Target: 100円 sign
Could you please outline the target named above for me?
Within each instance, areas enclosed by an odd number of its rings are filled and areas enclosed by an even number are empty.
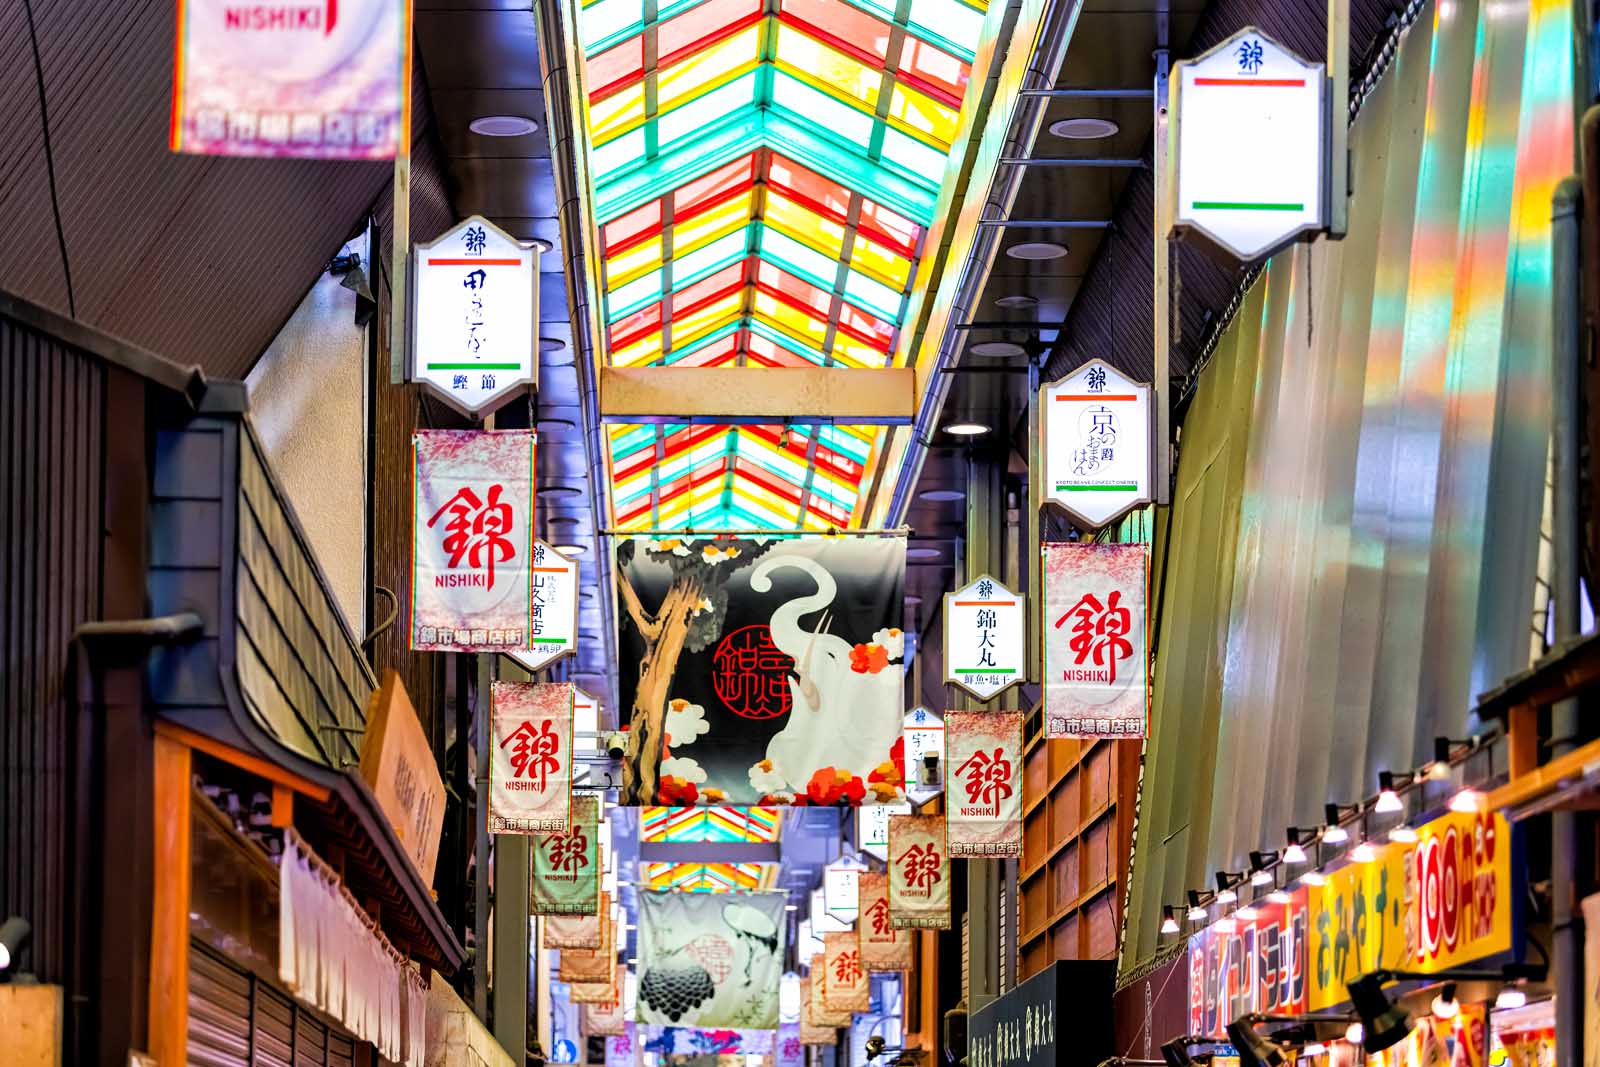
[[[1060,380],[1041,387],[1039,397],[1043,459],[1040,500],[1060,506],[1079,524],[1096,529],[1151,501],[1152,418],[1150,386],[1131,380],[1103,361],[1095,358]]]

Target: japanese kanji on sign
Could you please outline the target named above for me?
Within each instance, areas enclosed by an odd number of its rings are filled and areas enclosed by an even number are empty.
[[[411,377],[464,413],[475,416],[492,410],[537,381],[538,247],[520,242],[480,216],[472,216],[431,243],[419,243],[414,250],[411,277],[412,300]]]
[[[626,968],[620,963],[615,965],[611,994],[612,999],[604,1002],[577,1002],[583,1004],[580,1014],[584,1036],[619,1036],[624,1034],[626,1021],[623,992],[625,982]]]
[[[636,1032],[637,1028],[633,1022],[626,1022],[622,1034],[608,1037],[606,1041],[605,1060],[605,1067],[637,1067],[640,1061],[638,1053],[639,1040]]]
[[[1307,63],[1254,27],[1246,27],[1196,59],[1175,63],[1171,78],[1173,172],[1167,184],[1175,230],[1196,232],[1238,259],[1247,262],[1269,255],[1301,235],[1322,229],[1326,218],[1328,101],[1324,64]],[[1232,146],[1252,145],[1248,163],[1242,163]],[[1344,122],[1345,101],[1339,100],[1337,121]]]
[[[413,568],[410,619],[411,649],[423,651],[505,651],[524,647],[528,636],[531,583],[535,437],[530,431],[480,431],[424,430],[413,434]]]
[[[610,896],[603,888],[599,897],[598,911],[591,915],[550,915],[543,920],[545,947],[557,949],[599,949],[603,935],[601,924],[603,919],[608,919],[610,914]]]
[[[950,929],[950,865],[945,817],[941,815],[905,815],[890,817],[889,897],[891,926],[896,929],[929,928]]]
[[[532,544],[527,647],[507,653],[511,658],[530,672],[539,670],[564,656],[575,653],[578,626],[579,568],[577,561],[566,557],[541,540],[535,539]]]
[[[942,716],[920,705],[905,714],[902,732],[902,747],[905,771],[905,794],[910,801],[921,803],[942,792],[942,776],[934,784],[926,785],[919,784],[925,758],[931,755],[943,762],[945,750],[944,726]]]
[[[825,933],[823,961],[824,979],[824,1004],[832,1010],[855,1013],[870,1011],[870,985],[868,974],[862,964],[858,939],[853,931]]]
[[[1043,462],[1040,499],[1060,507],[1082,525],[1098,529],[1151,500],[1152,423],[1150,386],[1130,379],[1104,361],[1095,358],[1060,380],[1040,387],[1039,403]]]
[[[1223,930],[1212,924],[1189,938],[1189,1034],[1226,1039],[1226,1026],[1243,1013],[1298,1014],[1307,1011],[1309,946],[1307,888],[1296,885],[1283,903],[1252,901],[1255,918],[1229,918],[1230,926]]]
[[[601,945],[596,950],[574,949],[561,950],[559,962],[559,980],[575,985],[570,994],[573,1003],[598,1003],[609,1001],[616,957],[616,940],[619,932],[618,924],[610,914],[600,916]]]
[[[912,809],[908,801],[864,806],[858,809],[858,845],[862,851],[886,861],[888,856],[888,819],[894,814],[909,814]]]
[[[858,910],[858,888],[862,867],[858,862],[848,858],[842,858],[824,867],[823,890],[824,908],[827,915],[848,926],[856,921]]]
[[[1021,711],[998,712],[946,713],[947,770],[946,801],[949,851],[952,858],[1020,857],[1022,844],[1022,715]]]
[[[517,683],[496,681],[492,686],[489,832],[530,834],[568,831],[571,793],[571,756],[572,688],[571,683]]]
[[[1041,546],[1044,594],[1044,616],[1042,623],[1044,714],[1047,737],[1144,737],[1148,719],[1147,550],[1143,544],[1048,543]]]
[[[403,106],[409,82],[410,5],[396,0],[325,0],[291,8],[239,5],[226,0],[179,0],[169,143],[174,152],[229,156],[371,160],[394,158],[398,145],[409,142]]]
[[[895,930],[890,921],[888,893],[888,874],[883,872],[862,872],[859,881],[859,900],[860,910],[856,933],[861,952],[862,967],[868,971],[908,971],[912,965],[913,940],[911,932]]]
[[[851,1013],[834,1008],[827,1004],[825,954],[812,958],[809,980],[809,994],[805,1007],[811,1021],[816,1025],[837,1028],[850,1026],[852,1021]]]
[[[958,687],[985,702],[1026,679],[1026,613],[1025,600],[988,575],[979,575],[974,581],[944,597],[945,681]]]
[[[591,793],[573,797],[570,824],[568,831],[536,835],[532,843],[532,880],[530,884],[530,913],[538,915],[574,914],[583,915],[594,914],[599,904],[601,859],[599,852],[599,799]]]
[[[777,1032],[775,1046],[775,1067],[804,1067],[805,1057],[799,1023],[781,1023]]]

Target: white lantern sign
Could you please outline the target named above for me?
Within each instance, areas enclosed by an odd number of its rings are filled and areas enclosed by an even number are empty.
[[[1326,221],[1328,92],[1324,64],[1307,63],[1254,27],[1246,27],[1198,58],[1176,64],[1171,78],[1175,176],[1168,181],[1174,229],[1196,231],[1241,261],[1249,262],[1271,254],[1304,233],[1322,230]],[[1337,121],[1344,121],[1342,100]]]
[[[1152,418],[1150,386],[1130,379],[1104,361],[1095,358],[1060,380],[1041,387],[1039,399],[1044,457],[1041,500],[1061,506],[1077,523],[1096,529],[1151,501]]]
[[[493,410],[523,388],[536,383],[539,248],[522,243],[478,215],[472,216],[431,243],[417,245],[413,254],[410,375],[463,413],[475,416]]]
[[[902,736],[906,777],[905,792],[908,799],[919,804],[943,792],[943,767],[939,767],[934,784],[924,786],[918,783],[924,772],[924,758],[929,755],[936,756],[942,765],[945,752],[945,739],[943,716],[919,705],[904,716]]]
[[[985,702],[1025,679],[1025,599],[986,574],[944,597],[944,642],[946,669],[945,681],[964,690]]]
[[[842,859],[824,867],[824,906],[829,916],[846,924],[853,924],[857,919],[859,907],[859,877],[862,869],[859,864]]]
[[[532,575],[529,614],[528,644],[524,648],[506,653],[517,663],[531,672],[539,670],[566,655],[574,653],[578,626],[579,564],[543,541],[535,539],[532,546]]]

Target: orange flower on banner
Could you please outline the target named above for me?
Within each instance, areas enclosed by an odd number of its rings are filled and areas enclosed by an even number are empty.
[[[699,793],[699,799],[702,804],[715,805],[723,803],[726,799],[726,793],[720,788],[709,787]]]
[[[881,645],[873,644],[857,644],[850,651],[851,670],[856,673],[878,673],[887,667],[889,661],[888,650]]]
[[[864,799],[865,788],[860,778],[833,767],[828,767],[817,770],[808,782],[805,798],[806,803],[813,805],[832,805],[841,803],[858,804]]]
[[[697,802],[699,792],[695,783],[667,774],[660,779],[658,794],[661,803],[665,805],[691,805]]]
[[[892,759],[877,766],[868,776],[868,786],[880,801],[891,801],[897,798],[904,783],[903,773]]]
[[[757,804],[763,807],[787,806],[795,803],[795,797],[793,793],[784,792],[780,793],[764,793]]]

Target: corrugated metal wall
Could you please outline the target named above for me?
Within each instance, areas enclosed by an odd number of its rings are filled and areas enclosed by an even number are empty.
[[[1284,826],[1317,824],[1325,801],[1349,802],[1374,792],[1378,769],[1407,770],[1428,758],[1433,736],[1466,732],[1474,694],[1525,664],[1549,425],[1549,215],[1553,182],[1573,168],[1569,15],[1554,0],[1455,0],[1425,9],[1351,131],[1356,173],[1348,238],[1297,246],[1274,259],[1232,323],[1203,377],[1182,431],[1179,474],[1157,624],[1154,733],[1149,743],[1123,963],[1132,966],[1155,952],[1161,907],[1208,883],[1214,869],[1243,869],[1249,849],[1282,845]]]
[[[0,858],[0,915],[24,915],[34,926],[33,940],[19,967],[51,982],[63,982],[67,964],[68,836],[72,725],[68,646],[75,626],[98,616],[101,565],[102,461],[101,431],[106,371],[98,361],[5,319],[0,319]]]

